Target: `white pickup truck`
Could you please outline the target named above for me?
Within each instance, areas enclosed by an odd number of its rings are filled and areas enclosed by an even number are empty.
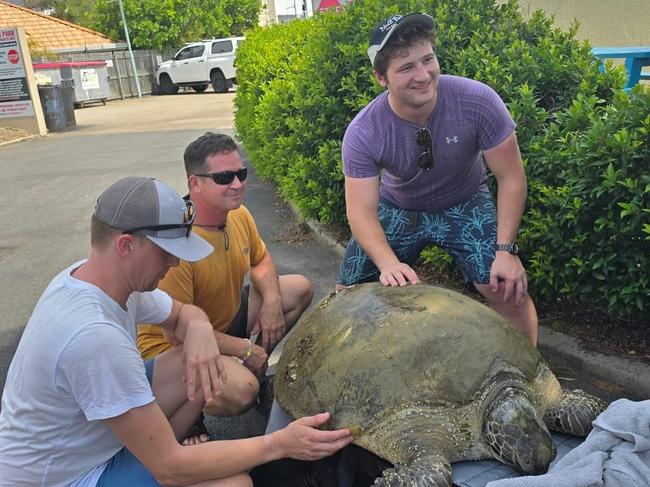
[[[155,77],[161,92],[165,94],[176,94],[180,86],[191,86],[194,91],[199,92],[205,91],[211,83],[215,92],[221,93],[226,92],[236,81],[236,69],[234,65],[235,54],[238,44],[244,41],[244,36],[219,39],[207,39],[200,42],[190,43],[178,51],[171,60],[163,62],[156,71]]]

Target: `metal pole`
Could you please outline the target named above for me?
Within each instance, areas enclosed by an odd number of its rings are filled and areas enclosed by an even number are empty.
[[[126,20],[123,5],[122,0],[118,0],[120,11],[125,33],[131,64],[135,80],[138,98],[142,98],[141,90],[139,80],[138,74],[133,53],[131,46],[129,34]]]

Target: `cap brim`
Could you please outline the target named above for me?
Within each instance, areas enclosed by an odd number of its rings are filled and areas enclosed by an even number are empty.
[[[148,239],[167,252],[183,260],[190,262],[196,262],[206,257],[212,253],[214,249],[209,243],[199,236],[191,232],[189,237],[169,238],[164,238],[151,236],[147,236]]]
[[[413,13],[405,16],[400,20],[392,25],[380,44],[369,46],[367,53],[370,59],[372,65],[374,68],[374,61],[377,54],[385,45],[394,33],[396,31],[404,27],[405,26],[415,24],[420,25],[426,29],[432,30],[435,25],[433,17],[427,14],[421,13]]]

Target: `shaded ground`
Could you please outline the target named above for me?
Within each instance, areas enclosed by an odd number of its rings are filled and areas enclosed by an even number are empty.
[[[29,133],[23,130],[9,127],[0,127],[0,143],[6,142],[18,139],[25,137],[29,135]]]

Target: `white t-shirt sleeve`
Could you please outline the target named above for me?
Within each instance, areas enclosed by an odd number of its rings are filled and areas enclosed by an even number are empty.
[[[144,369],[144,364],[135,345],[126,332],[115,324],[108,322],[88,325],[71,339],[64,349],[59,358],[56,371],[57,386],[66,389],[75,399],[88,421],[105,419],[118,416],[133,408],[145,405],[153,401],[154,397]]]
[[[157,289],[151,292],[135,293],[132,295],[137,301],[137,311],[135,319],[135,323],[150,323],[157,324],[166,320],[170,315],[172,308],[172,298],[164,291]]]

